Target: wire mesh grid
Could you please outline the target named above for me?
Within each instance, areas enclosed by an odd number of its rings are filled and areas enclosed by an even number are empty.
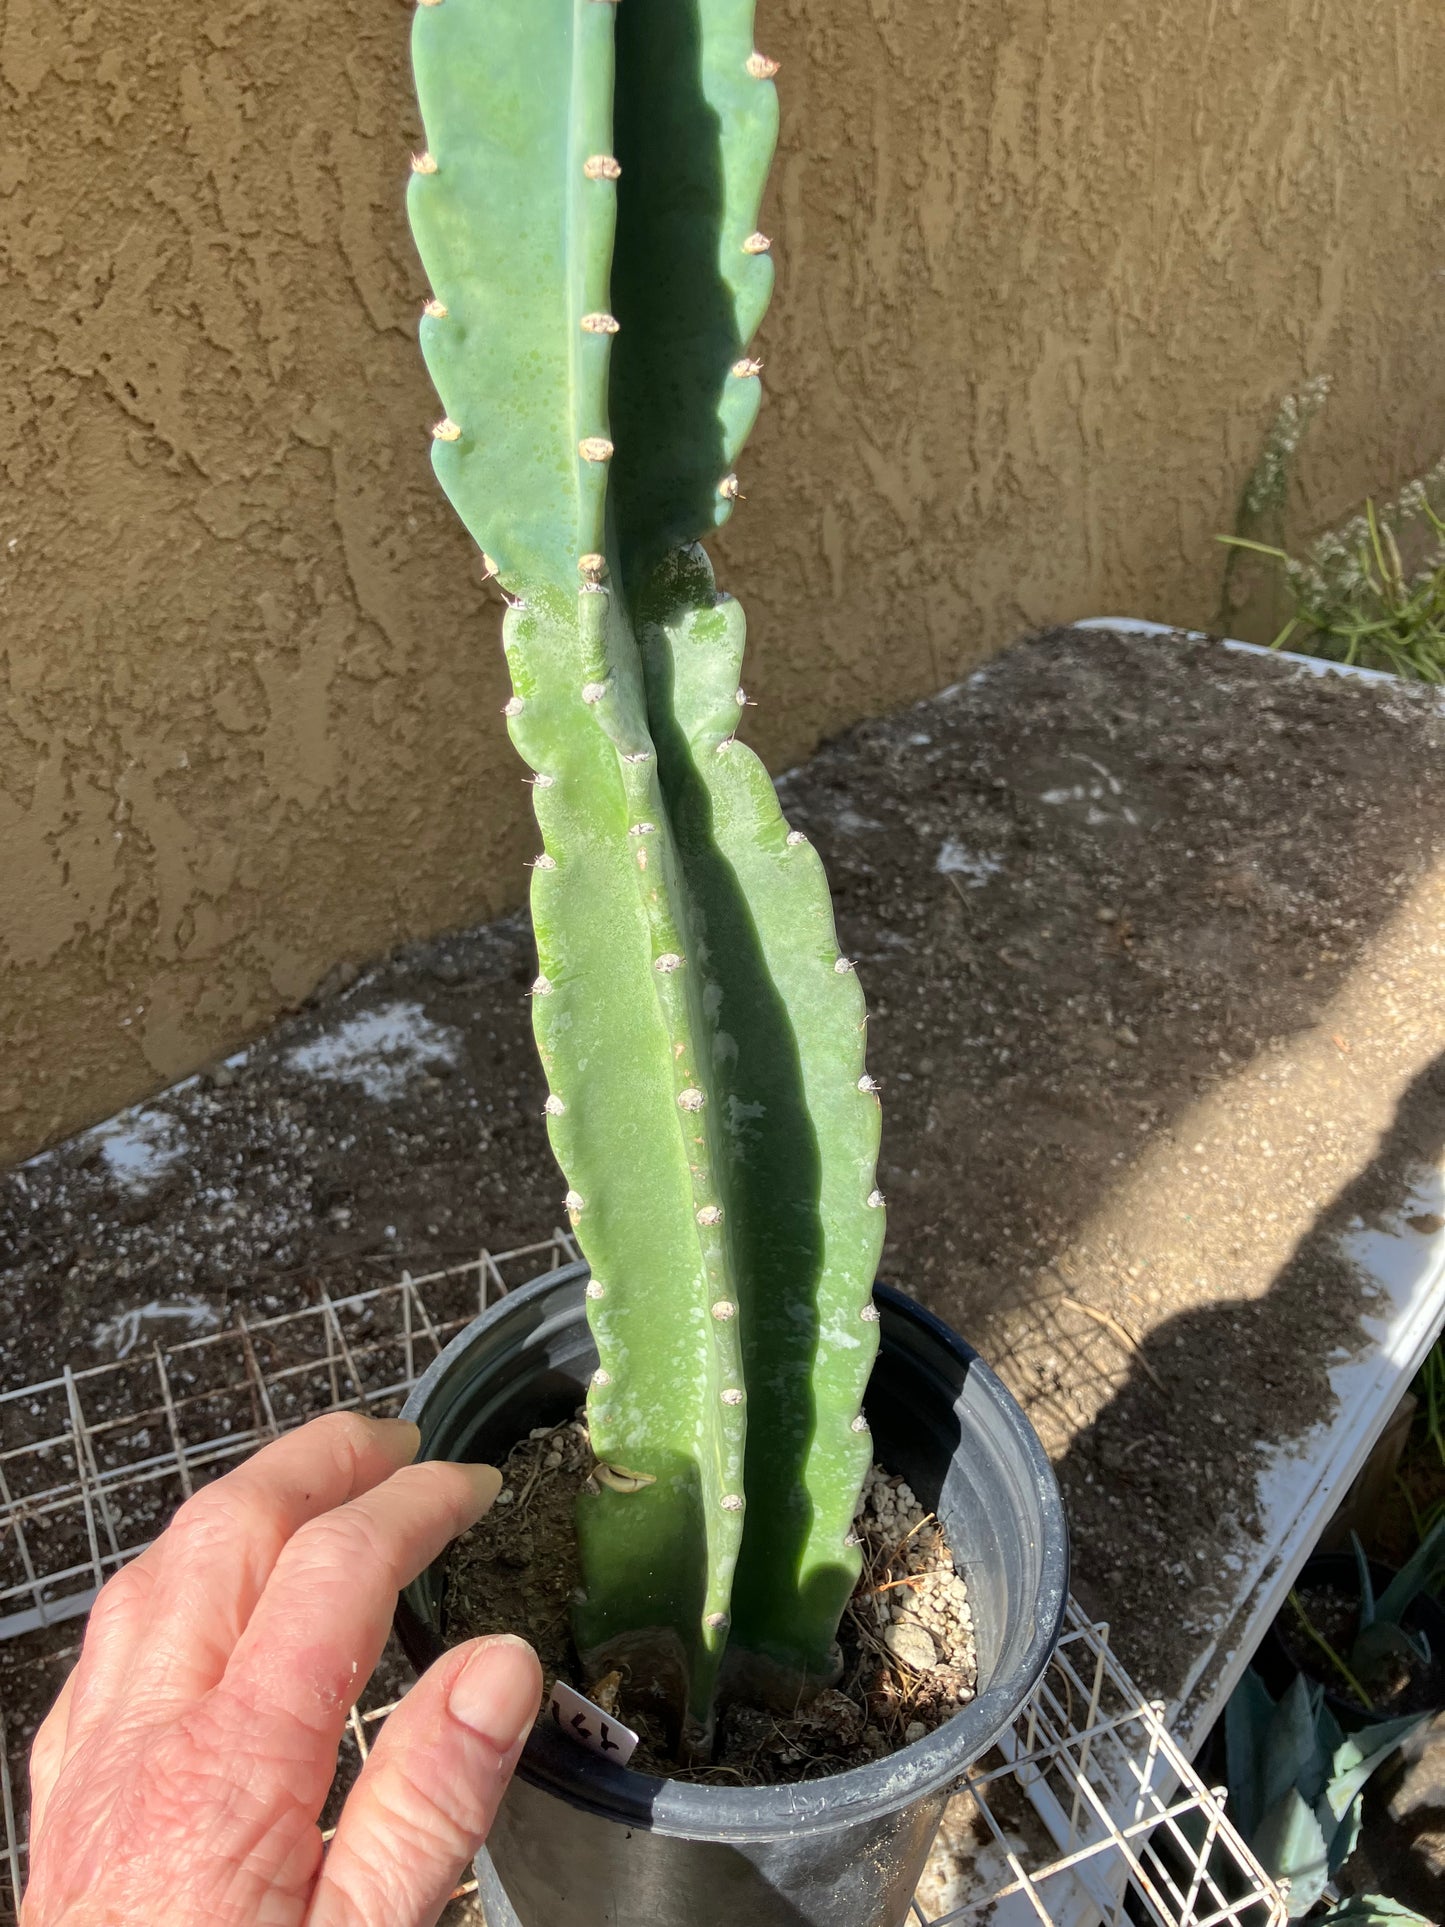
[[[1288,1917],[1284,1896],[1254,1859],[1225,1814],[1225,1789],[1207,1787],[1170,1734],[1164,1702],[1145,1698],[1109,1647],[1108,1625],[1092,1622],[1070,1598],[1061,1642],[1035,1693],[996,1747],[969,1775],[944,1824],[945,1852],[913,1906],[918,1927],[963,1927],[963,1923],[998,1919],[1004,1902],[1011,1921],[1149,1923],[1149,1927],[1276,1927]],[[947,1841],[970,1832],[992,1851],[950,1868]]]
[[[430,1360],[494,1296],[578,1255],[569,1234],[558,1229],[546,1240],[441,1270],[339,1297],[317,1285],[313,1304],[264,1319],[248,1319],[238,1306],[226,1328],[194,1338],[130,1350],[124,1357],[0,1394],[0,1641],[85,1613],[108,1575],[144,1548],[184,1497],[269,1438],[326,1410],[356,1408],[383,1416],[395,1411]]]
[[[0,1395],[0,1803],[5,1831],[0,1921],[17,1919],[27,1851],[17,1769],[34,1720],[24,1702],[43,1708],[79,1647],[65,1625],[86,1613],[104,1579],[147,1545],[186,1496],[273,1436],[325,1410],[354,1408],[390,1416],[446,1342],[497,1295],[578,1255],[567,1232],[533,1244],[344,1296],[318,1288],[312,1305],[250,1322],[238,1308],[225,1330],[162,1344]],[[1227,1822],[1221,1791],[1205,1788],[1170,1736],[1161,1703],[1145,1701],[1109,1648],[1106,1628],[1092,1624],[1071,1600],[1064,1639],[1033,1700],[954,1802],[912,1919],[926,1927],[1012,1917],[1048,1923],[1141,1920],[1163,1927],[1276,1927],[1286,1907]],[[332,1808],[365,1760],[377,1726],[394,1707],[403,1677],[384,1666],[351,1715]],[[986,1852],[950,1853],[949,1844],[971,1823]],[[26,1730],[5,1732],[8,1705]]]

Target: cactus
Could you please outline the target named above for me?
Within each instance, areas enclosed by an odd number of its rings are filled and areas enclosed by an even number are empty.
[[[738,492],[733,465],[760,405],[759,364],[746,351],[772,291],[769,243],[755,225],[778,122],[772,63],[754,48],[751,0],[420,0],[412,54],[428,146],[414,158],[408,212],[432,292],[420,324],[423,352],[446,413],[433,430],[435,472],[504,589],[509,732],[529,766],[542,842],[530,890],[540,970],[532,994],[550,1137],[567,1184],[566,1205],[591,1271],[586,1300],[601,1362],[587,1400],[597,1473],[577,1512],[584,1584],[573,1628],[589,1667],[626,1660],[673,1705],[687,1747],[706,1747],[718,1688],[795,1697],[835,1675],[837,1623],[859,1568],[850,1523],[871,1447],[860,1405],[878,1340],[871,1289],[884,1223],[874,1176],[881,1115],[864,1064],[866,1013],[853,967],[840,954],[818,854],[783,818],[765,768],[737,738],[744,622],[738,603],[718,590],[698,539],[727,518]]]

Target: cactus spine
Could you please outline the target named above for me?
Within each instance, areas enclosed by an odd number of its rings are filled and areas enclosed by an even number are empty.
[[[773,64],[753,48],[753,0],[420,0],[412,49],[427,142],[409,184],[409,216],[432,289],[421,323],[422,348],[446,413],[433,431],[436,473],[507,592],[508,729],[531,769],[543,851],[533,870],[535,1032],[550,1088],[546,1118],[578,1240],[593,1269],[587,1304],[601,1362],[588,1402],[599,1476],[578,1510],[586,1594],[574,1619],[580,1650],[596,1664],[625,1655],[671,1692],[692,1745],[704,1742],[721,1671],[792,1694],[831,1675],[837,1621],[858,1569],[849,1526],[870,1445],[859,1407],[877,1342],[870,1292],[884,1225],[874,1181],[880,1107],[863,1063],[866,1017],[856,977],[839,956],[826,882],[816,852],[785,824],[764,768],[737,739],[744,618],[718,591],[696,538],[726,519],[738,491],[733,465],[759,408],[758,365],[746,352],[773,285],[757,212],[777,130]]]

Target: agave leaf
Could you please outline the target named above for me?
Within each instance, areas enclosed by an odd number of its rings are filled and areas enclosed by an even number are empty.
[[[1343,1737],[1324,1704],[1324,1689],[1315,1683],[1310,1692],[1311,1714],[1311,1747],[1295,1782],[1307,1804],[1314,1805],[1322,1795],[1330,1780],[1332,1755],[1331,1736],[1338,1743]],[[1333,1735],[1327,1736],[1325,1724],[1327,1720]]]
[[[1292,1785],[1280,1800],[1269,1810],[1252,1844],[1254,1852],[1267,1871],[1278,1880],[1289,1880],[1288,1913],[1290,1920],[1304,1917],[1322,1896],[1328,1879],[1328,1851],[1325,1836],[1317,1817]]]
[[[1418,1714],[1369,1725],[1348,1736],[1333,1755],[1331,1780],[1325,1792],[1325,1800],[1337,1819],[1342,1819],[1373,1773],[1416,1730],[1429,1718],[1429,1714]]]
[[[1315,1813],[1327,1842],[1327,1870],[1332,1878],[1354,1851],[1359,1839],[1362,1821],[1362,1795],[1356,1794],[1341,1817],[1336,1820],[1327,1797],[1321,1797],[1315,1807]]]
[[[1422,1591],[1437,1591],[1445,1581],[1445,1515],[1442,1515],[1380,1597],[1374,1617],[1398,1624],[1408,1607]]]
[[[1248,1669],[1228,1701],[1225,1712],[1226,1770],[1232,1817],[1246,1841],[1252,1838],[1267,1808],[1264,1792],[1264,1762],[1270,1728],[1276,1714],[1276,1704],[1257,1672]]]
[[[1334,1754],[1344,1741],[1345,1735],[1340,1723],[1323,1699],[1322,1694],[1320,1710],[1316,1722],[1318,1739],[1325,1753],[1332,1759]]]
[[[1411,1664],[1428,1663],[1430,1658],[1429,1644],[1424,1634],[1412,1634],[1399,1625],[1382,1617],[1361,1633],[1354,1643],[1351,1654],[1352,1669],[1368,1684],[1370,1674],[1378,1675],[1384,1662],[1391,1657],[1397,1657]]]
[[[1313,1806],[1329,1780],[1330,1760],[1319,1738],[1318,1723],[1323,1701],[1323,1689],[1297,1673],[1275,1709],[1266,1744],[1260,1793],[1260,1810],[1267,1815],[1290,1789],[1298,1789],[1308,1806]]]

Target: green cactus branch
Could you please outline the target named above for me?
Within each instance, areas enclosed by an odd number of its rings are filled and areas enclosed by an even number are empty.
[[[784,823],[765,770],[736,740],[743,620],[693,543],[728,515],[738,489],[732,465],[759,406],[758,363],[746,352],[773,283],[757,212],[777,127],[772,64],[753,48],[752,0],[421,0],[412,45],[428,147],[414,162],[408,212],[431,286],[421,342],[446,413],[433,432],[437,475],[507,591],[508,727],[532,771],[541,842],[531,893],[539,962],[533,1021],[550,1088],[547,1121],[580,1244],[593,1270],[587,1305],[601,1360],[588,1408],[599,1471],[577,1515],[586,1594],[575,1615],[579,1647],[595,1666],[625,1658],[673,1702],[692,1745],[705,1744],[719,1673],[790,1696],[831,1676],[837,1621],[857,1568],[849,1524],[870,1447],[859,1407],[877,1339],[870,1294],[884,1217],[873,1182],[880,1114],[863,1062],[865,1023],[858,983],[838,953],[826,883],[814,851]]]
[[[668,0],[626,0],[617,7],[616,153],[624,171],[611,297],[621,328],[614,350],[611,402],[618,451],[612,479],[621,552],[628,581],[634,584],[664,555],[725,521],[735,500],[734,464],[761,405],[759,366],[745,351],[770,300],[774,278],[769,241],[758,230],[759,208],[777,132],[777,99],[769,62],[753,49],[753,0],[709,0],[706,5]]]
[[[617,598],[585,589],[579,597],[510,609],[504,623],[521,707],[509,718],[515,743],[537,772],[533,794],[545,852],[534,868],[532,907],[540,970],[532,991],[536,1034],[550,1090],[547,1124],[569,1186],[566,1204],[593,1271],[588,1308],[602,1361],[588,1401],[594,1450],[604,1467],[651,1481],[639,1491],[603,1485],[578,1515],[589,1597],[577,1616],[583,1650],[644,1666],[687,1691],[692,1718],[703,1729],[724,1645],[731,1579],[742,1531],[744,1410],[723,1395],[743,1387],[735,1296],[709,1131],[715,1114],[691,940],[630,639]]]
[[[650,720],[688,887],[728,1137],[723,1179],[740,1282],[748,1421],[745,1486],[750,1510],[733,1595],[733,1636],[755,1691],[796,1694],[797,1677],[826,1681],[839,1618],[859,1568],[850,1540],[854,1503],[872,1454],[861,1402],[878,1344],[871,1287],[881,1249],[884,1216],[874,1180],[882,1117],[874,1083],[865,1072],[866,1012],[853,965],[839,953],[830,898],[820,859],[803,833],[789,829],[763,764],[736,737],[745,624],[739,603],[715,592],[711,568],[700,548],[671,557],[650,583],[639,610]]]

